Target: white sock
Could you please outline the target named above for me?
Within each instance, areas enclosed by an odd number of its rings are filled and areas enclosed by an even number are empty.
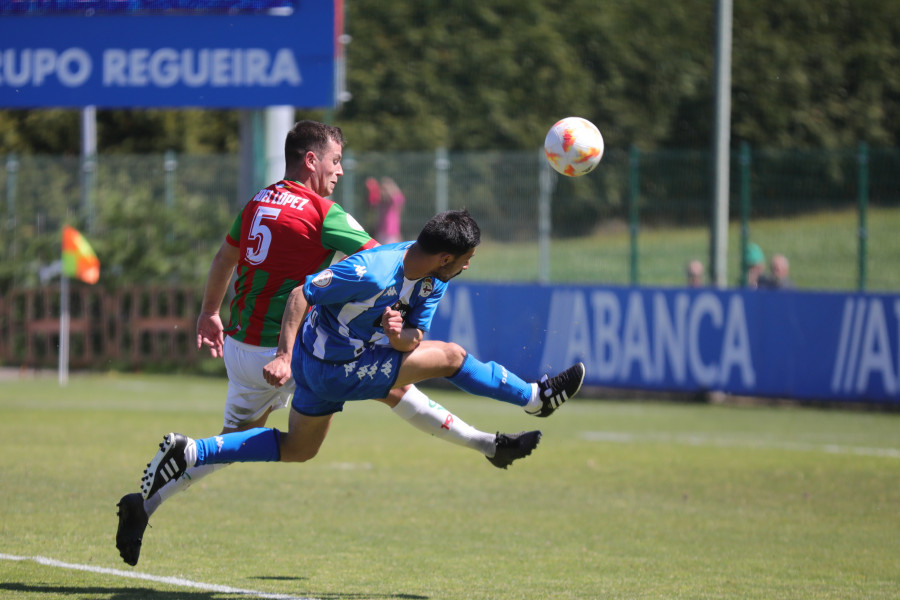
[[[542,400],[539,393],[539,387],[537,383],[532,383],[532,396],[529,402],[525,405],[524,410],[529,413],[534,413],[540,410],[542,406]]]
[[[212,464],[196,466],[188,468],[182,476],[175,480],[169,481],[152,496],[148,499],[144,500],[144,508],[148,516],[152,515],[161,504],[172,496],[189,488],[193,483],[214,472],[224,467],[228,466],[229,462],[224,464]]]
[[[491,457],[495,455],[495,435],[479,431],[431,400],[415,386],[412,385],[392,411],[418,429],[452,443],[478,450],[486,456]]]

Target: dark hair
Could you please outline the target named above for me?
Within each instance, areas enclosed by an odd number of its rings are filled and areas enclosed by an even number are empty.
[[[304,159],[308,151],[312,151],[318,155],[324,153],[330,141],[335,141],[343,148],[345,141],[343,137],[342,130],[338,127],[310,120],[304,120],[296,123],[288,133],[286,137],[284,150],[286,167],[291,167]]]
[[[443,212],[433,217],[427,222],[417,238],[417,244],[425,252],[429,254],[437,254],[446,252],[459,257],[480,244],[480,228],[466,209]]]

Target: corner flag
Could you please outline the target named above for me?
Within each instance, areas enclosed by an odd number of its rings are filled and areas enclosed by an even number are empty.
[[[64,226],[62,234],[62,273],[66,276],[77,278],[84,282],[91,284],[97,283],[100,271],[100,263],[92,248],[80,232],[69,226]]]

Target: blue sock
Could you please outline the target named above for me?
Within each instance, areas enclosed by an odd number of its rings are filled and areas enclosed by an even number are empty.
[[[494,362],[484,363],[468,354],[459,371],[447,380],[466,392],[499,400],[520,406],[524,406],[530,401],[532,394],[532,384],[527,383],[501,365]]]
[[[210,438],[196,439],[197,460],[196,465],[242,462],[271,462],[280,460],[280,434],[278,430],[260,427],[242,431],[219,435]]]

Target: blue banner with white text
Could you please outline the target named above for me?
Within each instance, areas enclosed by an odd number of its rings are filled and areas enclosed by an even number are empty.
[[[469,284],[453,281],[440,305],[428,337],[457,342],[479,359],[496,361],[531,381],[545,372],[555,373],[579,360],[586,364],[586,385],[659,391],[692,392],[715,390],[737,395],[900,404],[900,296],[887,294],[820,293],[787,290],[771,291],[642,288],[508,284]]]
[[[122,10],[111,9],[116,3],[84,2],[56,7],[56,3],[0,2],[0,78],[0,107],[80,107],[93,105],[104,108],[147,107],[201,107],[250,108],[283,105],[307,108],[326,108],[335,106],[336,23],[334,1],[244,3],[121,3]]]

